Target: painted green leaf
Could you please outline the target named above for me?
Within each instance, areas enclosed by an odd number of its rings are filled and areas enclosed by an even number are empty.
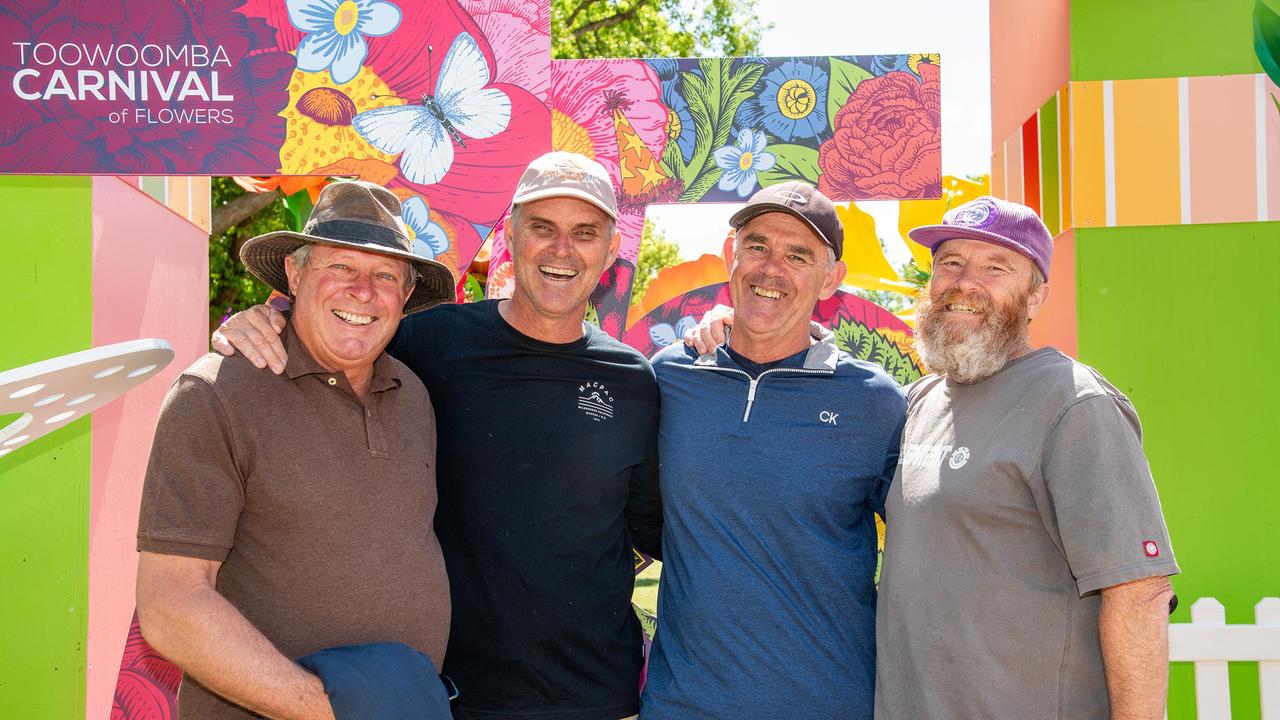
[[[740,105],[753,94],[753,89],[763,72],[764,66],[757,63],[747,63],[726,59],[702,59],[699,68],[701,74],[687,71],[681,72],[686,101],[695,127],[695,147],[691,158],[681,174],[685,189],[680,198],[683,203],[699,200],[719,179],[721,172],[714,160],[714,151],[730,143],[734,117]]]
[[[841,318],[834,330],[837,346],[857,359],[875,363],[882,366],[889,375],[902,386],[921,378],[922,373],[909,354],[902,352],[894,342],[878,330],[873,330],[858,322]]]
[[[818,163],[819,151],[815,148],[792,144],[769,145],[765,151],[775,155],[776,163],[770,170],[759,173],[759,182],[762,187],[792,180],[800,180],[816,185],[818,181],[819,167]]]
[[[858,65],[832,57],[830,61],[831,67],[828,89],[827,106],[827,116],[830,126],[834,129],[835,118],[838,110],[844,106],[849,97],[863,80],[872,77],[872,73]]]
[[[1280,84],[1280,16],[1263,0],[1256,0],[1253,18],[1255,52],[1264,70],[1274,83]]]

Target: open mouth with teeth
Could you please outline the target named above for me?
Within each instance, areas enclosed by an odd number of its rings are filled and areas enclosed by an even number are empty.
[[[347,324],[359,326],[366,326],[372,323],[376,318],[373,316],[365,315],[334,309],[332,311],[332,314]]]
[[[570,280],[576,277],[579,273],[577,270],[549,265],[539,265],[539,271],[546,278],[559,281]]]
[[[984,311],[974,306],[962,303],[948,303],[944,306],[946,311],[951,312],[970,314],[983,314]]]
[[[780,300],[784,294],[782,291],[775,289],[762,287],[757,285],[751,285],[751,290],[756,296],[773,300]]]

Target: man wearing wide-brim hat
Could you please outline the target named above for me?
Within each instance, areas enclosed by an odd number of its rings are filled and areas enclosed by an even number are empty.
[[[396,686],[416,688],[445,717],[449,706],[436,675],[443,661],[450,621],[449,585],[432,521],[436,505],[434,417],[425,387],[405,365],[383,353],[404,315],[451,299],[453,276],[444,265],[413,255],[395,194],[368,182],[340,182],[325,187],[303,232],[274,232],[251,239],[241,253],[248,269],[294,301],[283,335],[289,358],[282,375],[260,372],[241,357],[205,356],[185,371],[172,386],[159,418],[146,478],[139,525],[138,611],[143,635],[155,648],[185,671],[178,707],[182,718],[343,717],[339,693],[326,694],[329,675],[307,672],[316,651],[389,642],[361,655],[385,666],[383,676]]]
[[[662,518],[657,473],[658,388],[651,369],[641,354],[584,321],[599,279],[618,257],[618,205],[611,178],[602,164],[581,155],[556,150],[532,160],[516,185],[505,233],[515,274],[512,297],[445,306],[407,318],[388,349],[428,386],[440,421],[439,488],[441,509],[435,525],[450,572],[454,613],[445,671],[460,689],[454,720],[632,719],[638,712],[638,689],[643,662],[641,628],[630,604],[634,583],[632,547],[657,556],[661,553]],[[214,348],[230,353],[233,347],[260,366],[282,373],[294,354],[275,337],[284,318],[274,309],[259,305],[230,319],[213,338]]]

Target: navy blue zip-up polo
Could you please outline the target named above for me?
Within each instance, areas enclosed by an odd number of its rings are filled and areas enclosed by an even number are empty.
[[[659,624],[641,708],[642,720],[707,717],[871,718],[874,683],[874,637],[876,538],[873,513],[881,511],[896,461],[905,411],[904,393],[878,366],[850,358],[829,337],[753,377],[722,348],[701,358],[685,347],[668,347],[652,359],[662,395],[660,434],[661,480],[665,521],[663,537],[664,564],[659,596]]]

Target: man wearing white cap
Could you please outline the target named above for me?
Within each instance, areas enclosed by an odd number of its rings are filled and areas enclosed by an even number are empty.
[[[606,170],[597,163],[575,153],[553,152],[534,160],[519,181],[507,227],[516,285],[511,299],[444,306],[406,320],[387,351],[413,369],[429,389],[437,417],[439,509],[435,523],[449,573],[454,613],[444,670],[461,691],[454,718],[565,720],[616,720],[637,714],[642,645],[640,627],[630,605],[633,582],[632,546],[660,556],[661,508],[658,491],[656,441],[658,390],[652,371],[641,354],[584,322],[589,296],[618,253],[616,199]],[[281,320],[276,312],[261,306],[231,321],[219,332],[253,361],[279,371],[281,349],[255,350],[254,342],[272,341]],[[228,342],[215,335],[215,347],[230,353]]]

